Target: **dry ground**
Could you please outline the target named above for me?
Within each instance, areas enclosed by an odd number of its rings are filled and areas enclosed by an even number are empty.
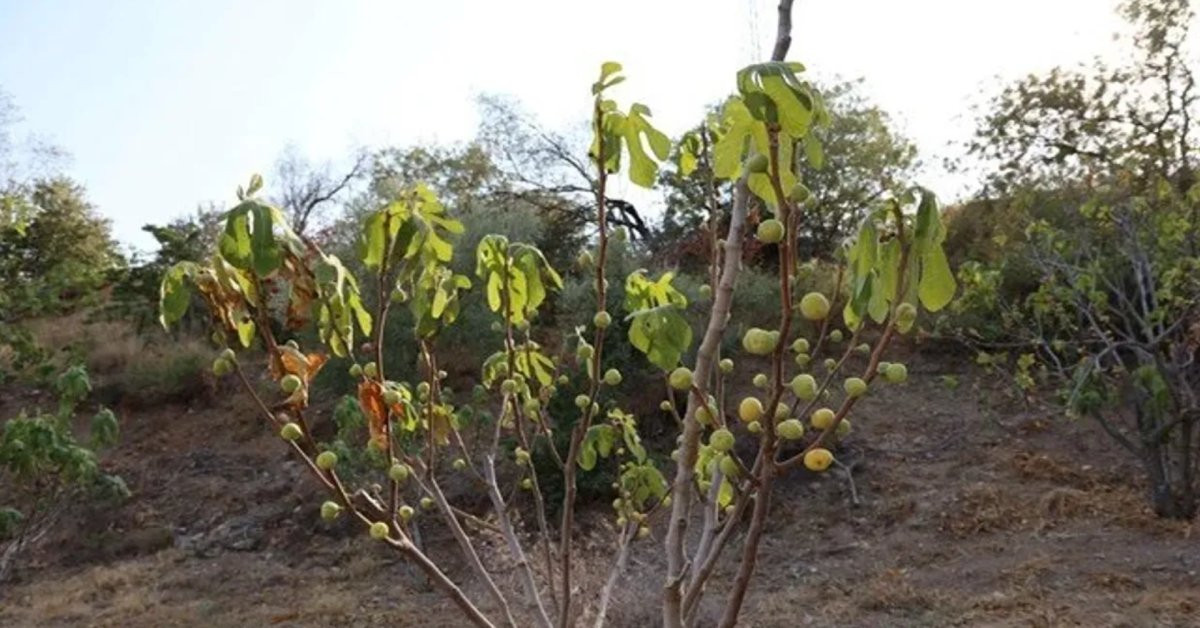
[[[911,382],[876,391],[861,405],[841,459],[857,462],[853,476],[861,503],[853,505],[844,475],[790,475],[780,486],[754,589],[744,614],[746,626],[1200,626],[1200,542],[1192,525],[1158,521],[1145,509],[1139,469],[1087,424],[994,404],[979,389],[983,381],[943,357],[911,359]],[[123,419],[123,444],[107,456],[106,465],[123,476],[136,496],[118,508],[75,512],[0,593],[0,626],[457,626],[463,623],[453,608],[378,544],[343,525],[326,526],[317,520],[317,490],[235,393],[222,391],[208,402],[131,411]],[[622,583],[612,615],[615,625],[648,626],[656,623],[657,545],[645,542]],[[607,569],[607,549],[583,545],[589,574]],[[701,615],[711,624],[722,598],[716,585]],[[440,530],[428,530],[430,546],[442,547]],[[960,381],[953,389],[942,376],[952,370]]]

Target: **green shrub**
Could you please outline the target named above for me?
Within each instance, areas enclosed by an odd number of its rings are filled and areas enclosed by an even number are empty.
[[[76,366],[65,371],[57,380],[58,407],[51,413],[38,410],[8,419],[0,432],[0,485],[5,488],[6,503],[0,503],[0,582],[5,579],[20,554],[44,535],[62,510],[76,502],[99,497],[126,497],[128,491],[122,480],[101,470],[94,450],[115,444],[118,432],[117,418],[110,410],[102,408],[91,418],[88,443],[77,442],[73,429],[78,407],[91,391],[91,384],[84,367]]]

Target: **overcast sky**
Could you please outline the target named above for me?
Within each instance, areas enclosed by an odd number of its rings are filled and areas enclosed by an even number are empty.
[[[488,91],[514,95],[548,127],[569,126],[588,116],[589,86],[603,60],[622,61],[629,79],[613,93],[624,105],[633,99],[651,106],[658,125],[673,136],[698,119],[704,107],[732,91],[735,70],[769,55],[775,26],[774,0],[516,0],[266,1],[0,0],[0,85],[23,111],[23,130],[40,133],[72,153],[67,171],[86,186],[91,199],[112,222],[121,241],[147,247],[151,242],[139,227],[190,212],[201,200],[225,201],[252,172],[266,172],[288,142],[316,161],[343,157],[351,147],[469,140],[477,123],[474,96]],[[796,0],[794,42],[789,59],[803,61],[817,77],[865,78],[865,90],[916,142],[927,165],[923,183],[952,198],[963,185],[938,168],[951,140],[964,138],[971,126],[967,105],[998,89],[999,80],[1115,53],[1116,0]]]

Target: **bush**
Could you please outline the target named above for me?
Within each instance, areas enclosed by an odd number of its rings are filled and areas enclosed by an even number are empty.
[[[44,537],[65,509],[83,500],[95,498],[123,498],[129,494],[122,480],[101,470],[94,450],[115,444],[118,429],[117,420],[112,411],[102,408],[91,418],[88,443],[78,443],[74,434],[74,425],[79,405],[92,389],[85,369],[77,366],[67,370],[57,379],[58,406],[53,412],[34,411],[30,414],[23,413],[6,421],[0,434],[0,500],[0,581],[5,580],[21,554]]]

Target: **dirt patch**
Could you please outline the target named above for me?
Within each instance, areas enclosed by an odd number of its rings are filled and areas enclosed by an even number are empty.
[[[860,502],[855,506],[846,475],[798,473],[782,478],[744,619],[747,626],[837,625],[842,626],[1189,626],[1200,616],[1200,561],[1192,524],[1160,521],[1147,509],[1138,465],[1087,424],[989,404],[985,381],[962,372],[957,364],[911,357],[909,384],[875,389],[862,403],[840,457],[858,460],[852,475]],[[324,525],[317,518],[318,490],[235,392],[220,391],[212,401],[137,411],[123,417],[124,441],[104,462],[127,480],[136,497],[118,509],[75,513],[1,595],[0,626],[248,626],[461,626],[459,614],[412,569],[347,524]],[[658,530],[621,581],[611,615],[613,626],[656,625],[660,571]],[[476,600],[486,596],[457,564],[452,539],[429,525],[426,542]],[[597,537],[578,544],[586,579],[599,581],[606,575],[612,550]],[[724,587],[715,584],[699,613],[704,626],[715,622],[723,602]],[[514,580],[501,552],[488,549],[485,558],[497,567],[501,582]],[[716,577],[728,578],[741,545],[735,539]],[[597,532],[608,523],[602,512],[586,514],[584,524]]]

